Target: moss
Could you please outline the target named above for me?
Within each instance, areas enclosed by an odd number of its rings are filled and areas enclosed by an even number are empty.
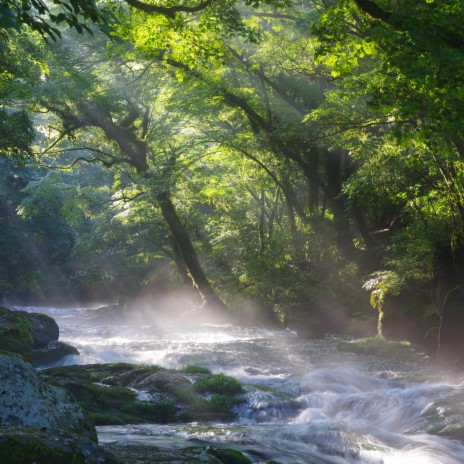
[[[95,425],[117,425],[131,423],[145,423],[149,422],[164,423],[176,420],[178,409],[173,400],[161,400],[155,403],[137,400],[135,392],[128,388],[124,387],[113,387],[96,385],[92,383],[84,384],[69,383],[63,387],[72,393],[82,408],[86,411]]]
[[[157,372],[165,369],[155,365],[149,366],[136,364],[120,363],[114,363],[110,364],[100,364],[78,365],[57,367],[46,369],[42,372],[49,377],[57,379],[73,379],[74,381],[99,382],[106,378],[131,371],[136,371],[140,374]]]
[[[97,412],[91,412],[87,411],[87,415],[92,422],[95,426],[116,425],[124,425],[128,424],[135,423],[134,416],[132,416],[121,414],[115,415],[113,411],[108,413],[99,411]]]
[[[234,395],[213,394],[207,398],[198,395],[193,386],[183,388],[177,389],[172,393],[178,401],[185,406],[181,419],[186,421],[203,420],[229,420],[235,416],[233,409],[244,400]]]
[[[410,342],[406,341],[394,341],[382,339],[375,337],[370,337],[348,342],[340,342],[337,347],[339,351],[349,352],[374,355],[388,358],[407,359],[411,358],[416,352]]]
[[[239,381],[231,377],[229,377],[221,373],[216,375],[209,375],[201,378],[195,382],[194,386],[194,390],[201,393],[215,393],[225,395],[236,395],[242,393],[243,389]]]
[[[250,464],[253,462],[241,453],[233,449],[226,449],[208,448],[207,453],[215,457],[220,460],[222,464]]]
[[[157,366],[142,366],[120,363],[104,365],[67,366],[47,369],[41,373],[51,382],[70,391],[81,406],[88,414],[95,425],[111,425],[153,422],[157,423],[176,422],[180,420],[228,420],[234,417],[233,408],[242,401],[238,396],[243,390],[241,384],[236,380],[223,374],[213,375],[196,366],[187,370],[195,371],[199,377],[193,385],[186,381],[187,385],[176,386],[175,382],[154,382],[151,391],[156,391],[157,401],[139,401],[134,391],[128,388],[115,385],[131,385],[139,379],[143,379],[151,374],[160,370],[170,372]],[[98,385],[93,382],[104,382],[106,385]]]
[[[241,453],[232,449],[220,449],[209,446],[191,446],[175,450],[169,450],[152,446],[148,444],[139,445],[133,444],[123,444],[114,443],[105,445],[125,462],[130,463],[136,462],[140,463],[144,462],[154,464],[171,464],[175,463],[182,464],[249,464],[252,462]],[[277,464],[270,461],[268,464]]]
[[[213,375],[209,374],[199,379],[191,386],[177,389],[172,392],[177,400],[187,406],[184,412],[184,420],[227,420],[233,418],[234,414],[233,410],[243,399],[236,397],[244,391],[241,385],[236,379],[221,374]],[[209,397],[198,396],[198,393],[209,395]]]
[[[12,436],[0,437],[0,464],[23,464],[31,462],[38,464],[61,464],[65,462],[69,464],[83,464],[86,462],[84,455],[76,456],[74,452],[66,453],[61,450],[54,449],[49,446],[38,441],[28,443],[18,437]]]
[[[211,371],[207,368],[195,365],[190,365],[181,370],[183,371],[182,372],[193,374],[211,374]]]
[[[122,404],[135,400],[135,393],[130,389],[123,387],[110,387],[102,386],[91,383],[87,384],[73,383],[66,384],[66,389],[71,392],[78,401],[82,404],[85,409],[90,411],[94,408],[104,408],[106,409],[117,408]]]
[[[118,460],[111,454],[87,440],[70,433],[57,430],[50,430],[30,428],[0,427],[0,464],[27,464],[31,463],[38,464],[86,464],[92,462],[98,462],[102,464],[121,464]]]
[[[123,405],[121,411],[129,414],[136,418],[140,418],[149,422],[164,423],[171,422],[177,419],[178,408],[174,400],[164,399],[154,403],[146,401],[140,402],[134,402]]]
[[[27,357],[30,355],[33,346],[32,325],[29,319],[25,315],[20,312],[9,310],[8,308],[0,307],[0,349],[10,352],[18,353]]]
[[[157,402],[139,401],[134,391],[126,387],[94,384],[94,380],[100,381],[107,377],[132,371],[142,371],[150,373],[160,369],[156,366],[142,366],[120,363],[105,365],[65,366],[43,370],[43,374],[51,383],[63,387],[71,393],[95,425],[119,425],[131,423],[145,423],[149,422],[164,423],[178,420],[178,409],[173,399],[161,399]]]

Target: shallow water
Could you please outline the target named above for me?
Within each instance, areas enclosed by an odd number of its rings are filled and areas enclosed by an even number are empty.
[[[139,425],[98,427],[100,443],[133,443],[170,449],[199,444],[233,447],[245,453],[256,463],[268,462],[310,464],[366,463],[371,464],[464,464],[464,443],[449,438],[458,429],[464,430],[464,374],[436,368],[420,359],[406,363],[368,356],[337,352],[336,346],[342,337],[331,336],[321,340],[302,340],[290,331],[240,327],[224,324],[204,324],[198,317],[188,318],[179,313],[174,324],[167,317],[157,318],[145,311],[132,313],[106,309],[82,308],[30,308],[21,309],[46,313],[54,317],[60,326],[60,339],[76,346],[82,355],[65,357],[60,364],[80,364],[102,362],[121,362],[157,364],[167,368],[180,368],[193,364],[207,367],[214,373],[222,372],[240,379],[246,388],[245,403],[239,408],[236,422],[228,424],[204,423],[165,425]]]

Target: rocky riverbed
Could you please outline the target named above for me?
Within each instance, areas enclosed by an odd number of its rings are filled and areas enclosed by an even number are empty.
[[[233,409],[241,400],[242,387],[238,381],[222,374],[214,375],[207,369],[189,365],[181,371],[170,370],[155,366],[134,365],[126,363],[65,366],[37,371],[31,363],[38,365],[59,360],[62,356],[54,352],[59,334],[58,327],[53,319],[46,315],[13,311],[0,307],[0,338],[1,342],[0,361],[0,464],[95,464],[107,464],[145,462],[165,463],[245,464],[251,462],[236,450],[206,446],[190,446],[174,451],[161,450],[157,447],[109,445],[105,449],[98,445],[96,425],[160,423],[202,420],[229,420],[234,417]],[[77,354],[78,350],[68,350],[65,354]]]

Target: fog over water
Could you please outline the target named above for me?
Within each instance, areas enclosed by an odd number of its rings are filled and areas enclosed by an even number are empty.
[[[82,355],[66,357],[61,364],[121,362],[157,364],[167,368],[180,368],[194,364],[237,377],[246,387],[246,400],[240,408],[235,422],[224,424],[211,423],[113,426],[98,427],[100,442],[134,443],[173,449],[199,443],[233,447],[245,453],[255,463],[274,461],[279,463],[320,464],[359,463],[380,464],[459,464],[464,462],[464,444],[455,438],[464,428],[464,374],[443,368],[439,369],[420,359],[405,363],[368,356],[337,352],[336,346],[342,336],[327,336],[322,340],[303,340],[289,330],[242,327],[216,321],[211,323],[201,310],[184,310],[172,299],[142,304],[137,310],[123,310],[112,308],[20,308],[49,314],[56,319],[60,327],[60,339],[76,346]],[[153,307],[166,309],[154,311]]]

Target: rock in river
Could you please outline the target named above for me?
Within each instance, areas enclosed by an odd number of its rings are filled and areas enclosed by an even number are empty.
[[[35,366],[41,366],[53,364],[65,356],[71,354],[79,354],[77,349],[65,343],[58,341],[59,333],[58,325],[54,319],[46,315],[38,313],[29,313],[22,311],[16,311],[4,307],[0,307],[0,350],[21,354]]]
[[[41,380],[33,367],[16,354],[2,354],[0,356],[0,464],[26,463],[47,464],[74,463],[72,464],[114,463],[118,462],[114,457],[98,446],[95,428],[70,394],[61,388],[50,385]]]

